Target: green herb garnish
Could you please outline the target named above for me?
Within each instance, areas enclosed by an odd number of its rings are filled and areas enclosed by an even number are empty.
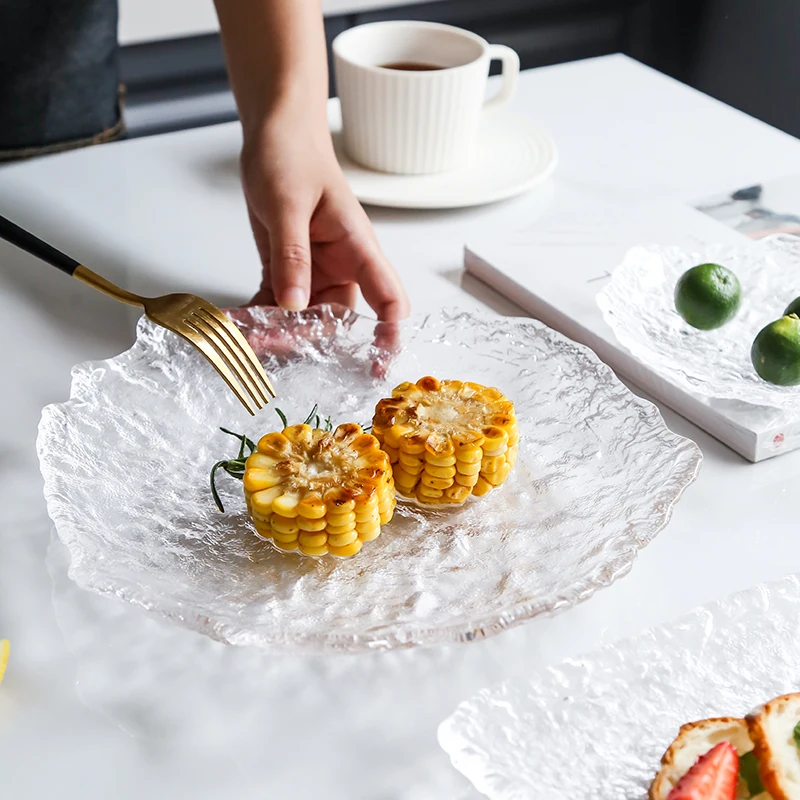
[[[760,775],[758,761],[753,751],[751,751],[740,757],[739,764],[739,772],[740,778],[746,782],[750,795],[754,797],[765,791]],[[799,736],[797,728],[795,730],[795,737]]]
[[[246,459],[256,451],[256,447],[255,443],[243,434],[238,434],[224,428],[220,428],[221,431],[238,439],[240,443],[238,454],[235,458],[216,462],[212,467],[210,475],[211,492],[219,511],[224,513],[224,508],[216,487],[216,474],[219,469],[222,469],[230,475],[241,480],[244,476]],[[249,448],[249,453],[245,457],[245,447]]]
[[[794,729],[793,734],[794,740],[796,745],[800,750],[800,722],[798,722]]]

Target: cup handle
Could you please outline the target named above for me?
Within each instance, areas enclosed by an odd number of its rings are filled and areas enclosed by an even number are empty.
[[[502,61],[502,85],[500,91],[494,96],[485,101],[483,108],[485,112],[492,112],[504,106],[511,100],[515,93],[519,79],[520,63],[518,54],[510,47],[498,44],[489,44],[488,49],[489,61],[498,60]]]

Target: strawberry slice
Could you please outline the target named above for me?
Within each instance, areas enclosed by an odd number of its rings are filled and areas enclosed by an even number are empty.
[[[666,800],[735,800],[739,776],[739,758],[736,750],[730,742],[725,741],[720,743],[699,759],[673,789]]]

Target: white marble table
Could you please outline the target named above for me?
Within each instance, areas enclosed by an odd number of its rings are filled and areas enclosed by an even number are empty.
[[[154,621],[121,604],[71,589],[57,556],[45,563],[51,530],[44,506],[34,444],[40,408],[68,396],[70,367],[76,362],[113,355],[132,343],[134,314],[34,260],[0,244],[0,331],[3,389],[0,400],[0,633],[13,642],[12,663],[0,693],[0,795],[16,800],[174,798],[417,800],[476,797],[436,746],[436,727],[460,699],[484,685],[582,652],[677,615],[702,602],[800,568],[796,505],[800,453],[752,466],[667,410],[670,427],[697,440],[706,455],[701,475],[679,504],[671,522],[623,580],[566,614],[530,623],[491,640],[458,648],[337,659],[261,659],[265,683],[254,708],[232,711],[246,658]],[[462,274],[462,247],[468,232],[530,226],[545,193],[574,182],[618,186],[682,200],[798,171],[800,142],[620,56],[532,71],[523,76],[516,107],[554,134],[562,159],[555,181],[527,197],[485,209],[433,213],[372,211],[381,242],[403,276],[417,312],[448,305],[515,313],[514,306]],[[233,124],[90,149],[0,169],[0,210],[112,278],[143,293],[188,287],[223,304],[242,303],[253,291],[259,273],[235,173],[239,133]],[[318,685],[298,688],[290,676],[312,674]]]

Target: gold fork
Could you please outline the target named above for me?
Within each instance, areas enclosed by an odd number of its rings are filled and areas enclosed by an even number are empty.
[[[208,301],[192,294],[171,294],[152,298],[140,296],[122,289],[4,217],[0,216],[0,237],[88,285],[121,302],[143,308],[146,316],[155,323],[177,334],[195,346],[212,365],[251,414],[267,405],[276,394],[261,364],[245,338],[230,318]]]

